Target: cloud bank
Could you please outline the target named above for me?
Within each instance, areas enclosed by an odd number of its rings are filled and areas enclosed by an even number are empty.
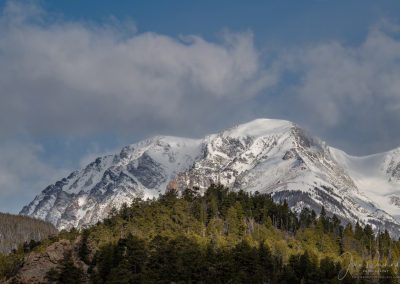
[[[336,134],[344,128],[340,141],[348,139],[347,150],[358,149],[353,144],[350,127],[354,127],[354,133],[363,137],[365,146],[364,152],[387,148],[400,142],[400,131],[393,131],[392,126],[400,121],[400,51],[399,26],[384,21],[372,27],[364,41],[353,47],[336,40],[290,49],[283,47],[274,51],[274,58],[262,52],[254,45],[252,33],[222,33],[217,43],[192,35],[176,38],[154,33],[135,33],[136,27],[115,22],[102,25],[53,19],[37,6],[8,2],[0,19],[0,87],[0,133],[24,133],[36,138],[46,134],[57,135],[84,136],[110,132],[120,135],[136,133],[138,137],[159,133],[180,133],[193,136],[200,129],[202,135],[221,120],[223,125],[258,116],[274,116],[292,119],[329,138],[328,132]],[[371,135],[377,133],[381,134],[380,147]]]
[[[176,127],[184,113],[193,117],[186,124],[197,121],[208,112],[209,106],[219,102],[233,103],[253,97],[276,82],[275,75],[265,70],[260,62],[258,53],[254,46],[251,33],[223,33],[218,44],[209,42],[198,36],[185,36],[178,39],[154,33],[127,34],[116,26],[99,27],[88,24],[65,22],[47,22],[45,13],[9,2],[1,19],[0,38],[0,84],[2,88],[2,103],[0,107],[0,131],[6,131],[22,129],[33,134],[44,132],[76,134],[84,134],[112,129],[124,132],[133,131],[150,126]],[[8,124],[11,119],[13,125]]]
[[[351,152],[358,154],[369,154],[400,146],[400,130],[398,126],[400,122],[400,53],[399,26],[384,21],[371,28],[365,40],[359,46],[348,46],[336,41],[329,42],[302,48],[282,55],[281,62],[284,66],[286,72],[292,72],[297,79],[295,83],[288,84],[282,97],[285,102],[292,100],[297,106],[293,110],[295,119],[303,122],[311,128],[327,137]]]

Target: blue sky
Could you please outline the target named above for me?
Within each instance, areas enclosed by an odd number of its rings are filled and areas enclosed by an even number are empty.
[[[196,137],[259,117],[278,118],[294,121],[329,143],[355,155],[363,155],[392,149],[400,144],[400,17],[400,1],[344,1],[339,0],[291,1],[91,1],[44,1],[0,1],[0,193],[0,211],[16,212],[46,186],[99,155],[115,151],[123,146],[152,135],[163,134]]]
[[[133,19],[142,33],[147,31],[176,36],[183,34],[196,34],[211,39],[224,28],[235,30],[252,30],[257,36],[257,41],[263,44],[273,41],[294,44],[301,42],[337,38],[352,42],[361,40],[367,32],[370,25],[384,18],[397,18],[400,5],[398,1],[359,1],[336,0],[284,1],[253,1],[249,2],[224,0],[220,1],[138,1],[120,0],[117,4],[110,1],[99,0],[85,1],[64,1],[42,1],[42,6],[48,11],[61,15],[68,20],[81,21],[94,21],[101,23],[113,16],[122,19]]]

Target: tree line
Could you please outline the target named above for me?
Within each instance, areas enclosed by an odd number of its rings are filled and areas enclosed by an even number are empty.
[[[114,209],[108,218],[94,226],[80,231],[74,229],[52,238],[51,243],[63,238],[81,239],[74,252],[68,252],[55,269],[48,271],[46,276],[49,283],[261,283],[396,283],[398,270],[395,264],[400,260],[400,242],[391,238],[386,230],[375,235],[371,226],[343,224],[336,215],[328,216],[323,206],[319,214],[305,207],[298,215],[292,212],[285,201],[275,203],[270,195],[258,193],[251,194],[243,191],[233,192],[220,185],[211,185],[202,195],[198,188],[184,190],[179,196],[174,190],[168,191],[157,199],[147,200],[134,199],[130,205],[125,204],[118,210]],[[355,266],[343,257],[343,253],[349,253]],[[76,257],[86,264],[84,268],[76,265]],[[42,250],[49,240],[31,250]],[[370,269],[372,264],[383,264],[377,269]]]

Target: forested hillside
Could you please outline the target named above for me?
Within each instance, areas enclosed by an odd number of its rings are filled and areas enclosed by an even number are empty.
[[[35,241],[39,241],[46,238],[50,235],[58,233],[54,226],[47,222],[29,217],[24,216],[0,213],[0,253],[8,253],[15,249],[17,249],[19,245],[25,242]]]
[[[115,211],[103,222],[79,232],[75,230],[61,232],[58,236],[44,241],[39,245],[28,249],[21,248],[15,253],[3,258],[2,276],[15,283],[31,283],[43,281],[50,283],[332,283],[396,283],[397,262],[400,258],[400,242],[391,238],[387,232],[381,232],[375,236],[370,226],[363,227],[358,224],[343,226],[337,216],[327,216],[323,207],[319,213],[305,209],[298,216],[289,210],[285,201],[275,204],[269,195],[257,194],[251,195],[242,191],[232,192],[221,186],[212,185],[202,197],[196,189],[184,191],[181,197],[171,190],[156,200],[134,200],[130,206],[123,206],[119,212]]]

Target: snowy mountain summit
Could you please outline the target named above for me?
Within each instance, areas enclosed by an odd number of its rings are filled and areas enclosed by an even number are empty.
[[[118,208],[124,203],[129,203],[134,198],[148,198],[156,197],[168,188],[179,190],[196,186],[203,190],[213,183],[221,183],[234,190],[244,190],[250,192],[270,193],[276,201],[286,200],[291,208],[299,212],[305,205],[318,213],[323,205],[328,213],[335,214],[344,221],[357,222],[364,224],[371,224],[375,230],[387,230],[400,237],[400,149],[364,157],[354,157],[328,146],[293,123],[281,120],[258,119],[201,139],[191,139],[161,136],[152,138],[123,148],[120,153],[98,158],[83,169],[73,172],[67,177],[46,188],[28,205],[23,208],[20,214],[29,215],[49,221],[60,229],[91,225],[105,218],[114,206]]]

